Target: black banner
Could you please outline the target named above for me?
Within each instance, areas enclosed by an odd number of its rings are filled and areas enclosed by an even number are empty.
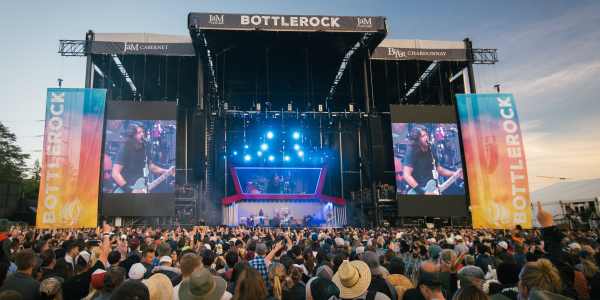
[[[265,30],[315,31],[339,31],[362,32],[374,32],[387,30],[386,21],[385,17],[337,16],[325,16],[319,15],[315,16],[297,15],[276,15],[242,14],[223,14],[201,13],[190,13],[188,17],[188,29],[245,29],[250,30],[258,28]]]
[[[400,60],[414,60],[437,61],[466,61],[466,53],[465,49],[429,49],[407,48],[379,47],[375,49],[371,59]]]
[[[192,43],[140,43],[118,42],[96,41],[91,41],[91,53],[98,54],[129,54],[134,55],[138,54],[159,55],[191,56],[195,56],[195,52]]]

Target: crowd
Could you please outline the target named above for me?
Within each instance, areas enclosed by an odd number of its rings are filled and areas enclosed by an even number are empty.
[[[0,220],[0,299],[215,299],[285,300],[306,299],[313,300],[362,299],[390,300],[453,299],[600,299],[600,276],[598,272],[600,239],[596,240],[597,231],[561,231],[552,225],[552,216],[540,208],[537,218],[543,228],[539,230],[487,230],[403,229],[379,228],[370,230],[359,228],[329,229],[253,229],[199,226],[190,231],[185,229],[165,230],[150,228],[114,228],[107,224],[95,229],[24,229],[11,227],[9,220]]]

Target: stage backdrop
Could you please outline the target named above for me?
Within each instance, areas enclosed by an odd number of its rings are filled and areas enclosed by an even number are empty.
[[[98,199],[100,164],[106,92],[104,89],[47,89],[47,106],[43,152],[40,190],[37,213],[37,227],[97,227]]]
[[[473,228],[514,228],[518,223],[524,228],[531,228],[531,211],[528,182],[523,143],[513,94],[496,94],[484,95],[467,94],[457,96],[457,101],[466,165],[473,223]]]

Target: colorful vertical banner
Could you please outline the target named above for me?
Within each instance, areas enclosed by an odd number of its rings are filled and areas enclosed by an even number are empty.
[[[76,227],[97,227],[98,196],[106,90],[100,89],[48,89],[47,93],[46,116],[40,191],[38,202],[36,226],[41,228],[56,227],[63,228],[71,226]]]
[[[522,137],[513,94],[464,94],[457,96],[457,101],[467,174],[473,224],[473,228],[495,228],[499,229],[512,228],[519,224],[524,228],[531,228],[531,210],[527,172]]]

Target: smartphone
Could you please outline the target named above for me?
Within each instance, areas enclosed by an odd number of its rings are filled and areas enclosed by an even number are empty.
[[[98,246],[100,245],[100,241],[98,240],[90,240],[90,246],[95,246],[93,247]]]

